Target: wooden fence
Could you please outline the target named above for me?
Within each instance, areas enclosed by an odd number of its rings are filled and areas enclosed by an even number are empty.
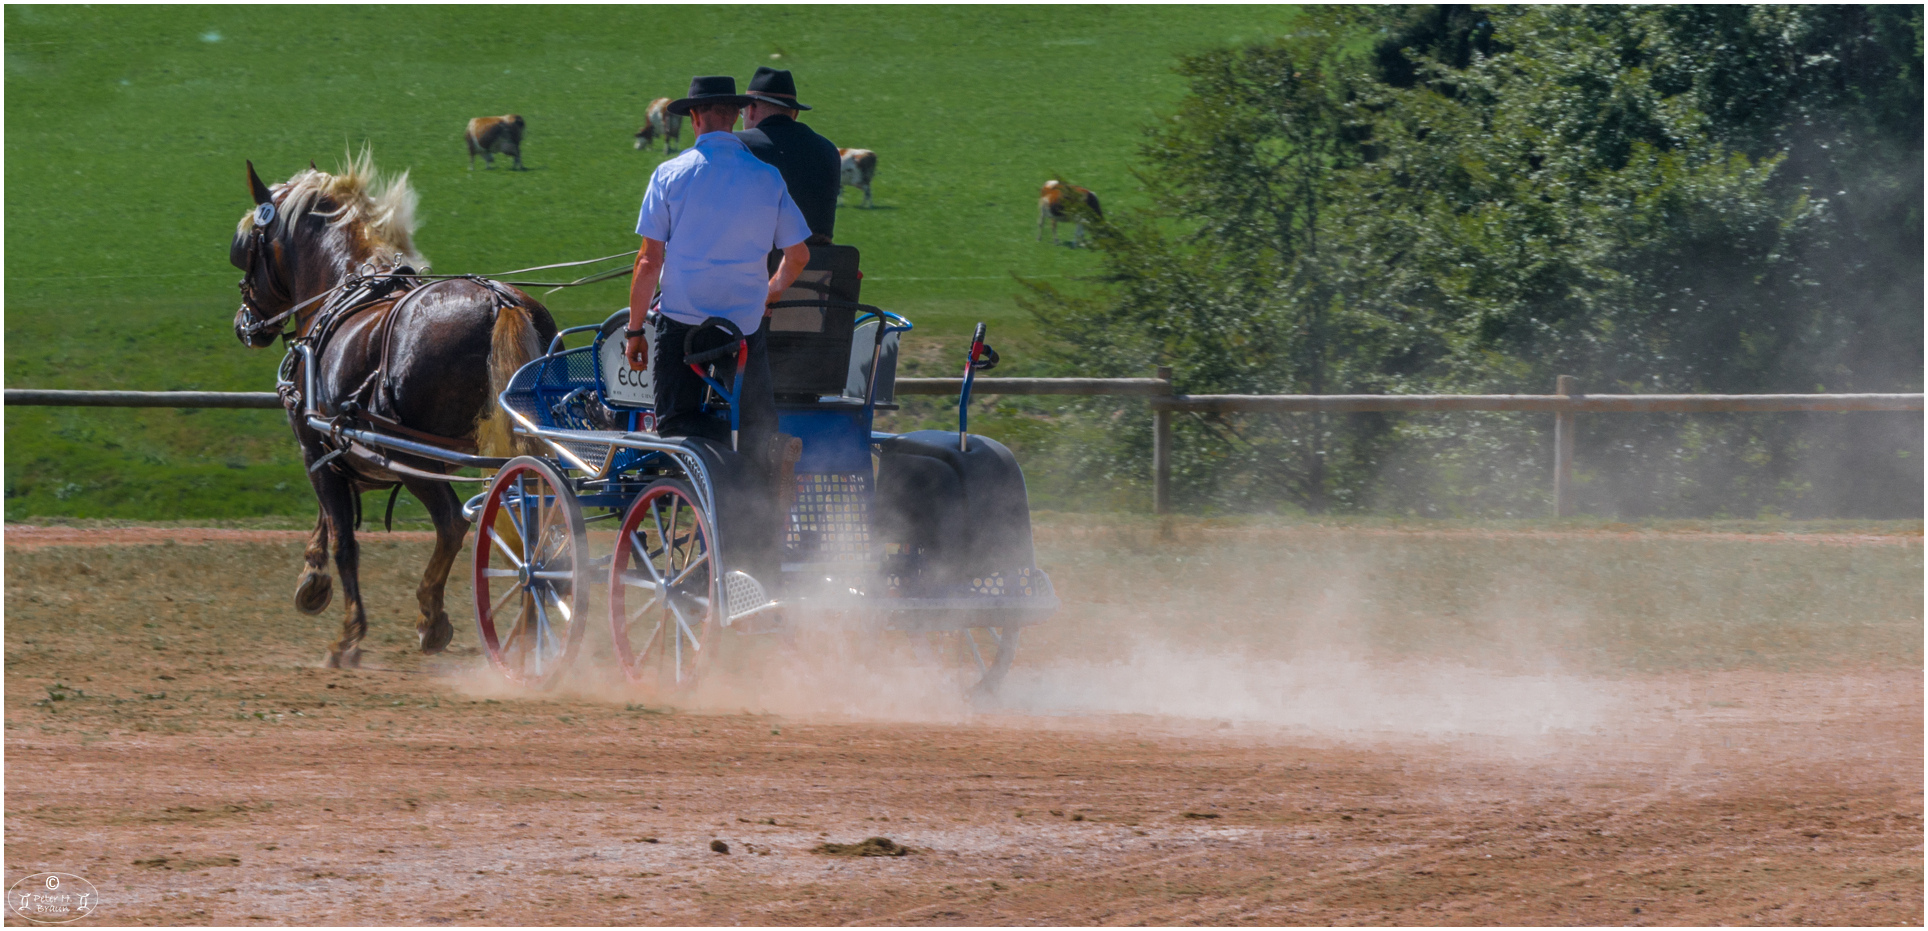
[[[1160,368],[1155,378],[976,378],[973,394],[1108,396],[1146,397],[1153,414],[1153,509],[1157,514],[1169,514],[1172,447],[1171,417],[1174,412],[1217,413],[1389,412],[1502,411],[1555,414],[1553,473],[1555,515],[1572,515],[1572,474],[1576,415],[1586,413],[1758,413],[1781,412],[1924,411],[1924,394],[1657,395],[1588,395],[1580,392],[1572,376],[1559,376],[1553,395],[1186,395],[1175,393],[1169,368]],[[5,405],[125,407],[281,409],[280,400],[271,392],[165,392],[5,389]],[[897,378],[895,391],[901,395],[955,395],[961,390],[961,378]]]
[[[1154,416],[1153,481],[1155,514],[1170,512],[1171,416],[1174,412],[1220,413],[1391,412],[1502,411],[1552,413],[1555,417],[1553,472],[1555,515],[1572,515],[1572,478],[1576,415],[1584,413],[1643,413],[1924,411],[1923,394],[1582,395],[1573,376],[1559,376],[1553,395],[1183,395],[1174,392],[1169,369],[1162,367],[1154,379],[1021,379],[979,378],[974,381],[973,393],[1117,395],[1147,397]],[[899,394],[957,394],[962,379],[898,379]]]

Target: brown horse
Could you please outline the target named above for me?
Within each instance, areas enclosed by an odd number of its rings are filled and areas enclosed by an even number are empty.
[[[557,330],[547,308],[512,287],[476,278],[425,281],[412,273],[423,264],[412,243],[415,196],[406,178],[379,179],[365,151],[336,175],[311,168],[269,188],[248,164],[248,184],[256,208],[241,220],[231,247],[231,261],[245,272],[234,330],[243,344],[261,349],[292,327],[290,340],[313,347],[315,392],[322,417],[344,418],[354,426],[440,439],[445,447],[502,457],[523,452],[494,400],[518,367],[539,354]],[[294,598],[299,611],[318,615],[333,597],[325,564],[332,544],[346,604],[342,638],[329,648],[327,666],[354,667],[367,624],[358,583],[359,495],[366,490],[406,487],[426,508],[436,527],[436,545],[418,589],[420,648],[430,655],[446,647],[454,631],[443,608],[445,582],[469,529],[450,484],[415,473],[447,474],[448,466],[433,460],[396,454],[399,471],[342,451],[324,434],[309,427],[296,391],[284,390],[284,401],[321,507]],[[295,387],[309,383],[298,353],[283,372]]]

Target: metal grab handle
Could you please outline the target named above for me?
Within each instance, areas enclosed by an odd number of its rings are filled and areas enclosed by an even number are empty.
[[[598,323],[567,328],[559,331],[554,336],[546,353],[548,355],[553,355],[562,348],[564,335],[591,330],[599,330],[604,324]]]
[[[985,344],[987,328],[985,322],[979,322],[976,326],[967,358],[967,363],[962,380],[959,403],[959,452],[968,452],[968,407],[975,374],[981,368],[988,368],[996,362],[994,351],[988,365],[980,365],[979,357],[989,348]]]
[[[895,332],[899,333],[911,331],[915,327],[909,319],[895,313],[886,311],[866,305],[857,305],[861,308],[867,308],[865,312],[856,317],[852,326],[860,326],[868,321],[867,317],[885,321],[884,328],[886,332]]]
[[[724,318],[713,317],[706,320],[701,324],[688,330],[684,342],[685,364],[693,366],[705,365],[723,358],[736,350],[736,345],[745,342],[745,337],[741,330],[732,322]],[[700,332],[711,328],[721,329],[731,338],[731,342],[702,352],[693,352],[696,338]]]

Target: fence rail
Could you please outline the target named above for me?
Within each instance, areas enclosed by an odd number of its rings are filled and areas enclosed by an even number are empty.
[[[1555,415],[1554,469],[1555,515],[1570,516],[1575,415],[1585,413],[1722,413],[1924,411],[1924,394],[1590,395],[1580,393],[1571,376],[1560,376],[1553,395],[1185,395],[1174,393],[1170,369],[1161,367],[1156,378],[976,378],[972,389],[977,394],[1146,397],[1153,414],[1153,503],[1156,514],[1170,512],[1171,416],[1174,412],[1213,413],[1247,412],[1268,413],[1450,412],[1455,411],[1551,413]],[[98,391],[6,388],[4,398],[7,406],[281,409],[278,395],[267,392],[143,391]],[[961,389],[961,378],[898,378],[895,391],[901,395],[956,395]]]
[[[1159,396],[1172,394],[1172,384],[1167,378],[1024,378],[980,377],[973,380],[973,394],[1077,395],[1094,396]],[[957,395],[961,389],[962,378],[896,378],[895,391],[900,395]]]
[[[72,406],[95,407],[270,409],[283,409],[278,394],[268,392],[158,391],[106,391],[8,388],[3,392],[6,406]]]
[[[1486,411],[1536,412],[1563,414],[1592,413],[1667,413],[1845,411],[1923,411],[1923,394],[1756,395],[1553,395],[1176,395],[1154,398],[1149,404],[1155,409],[1201,412],[1419,412]]]

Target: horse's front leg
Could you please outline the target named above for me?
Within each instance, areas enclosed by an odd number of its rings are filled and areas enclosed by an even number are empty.
[[[452,639],[453,627],[444,609],[445,586],[453,564],[462,547],[469,525],[462,515],[460,499],[447,483],[424,480],[404,480],[403,485],[424,504],[436,528],[436,544],[418,588],[418,602],[421,612],[417,624],[419,644],[424,655],[440,653]]]
[[[353,668],[358,666],[361,652],[358,645],[366,634],[367,622],[358,582],[359,547],[354,535],[354,515],[356,492],[352,482],[328,467],[314,473],[314,483],[326,518],[333,528],[336,568],[341,580],[345,614],[341,639],[331,646],[325,664],[331,668]]]
[[[304,567],[299,578],[294,600],[298,610],[307,615],[320,614],[332,600],[332,579],[325,567],[330,551],[329,521],[325,509],[318,509],[317,522],[304,551]]]

